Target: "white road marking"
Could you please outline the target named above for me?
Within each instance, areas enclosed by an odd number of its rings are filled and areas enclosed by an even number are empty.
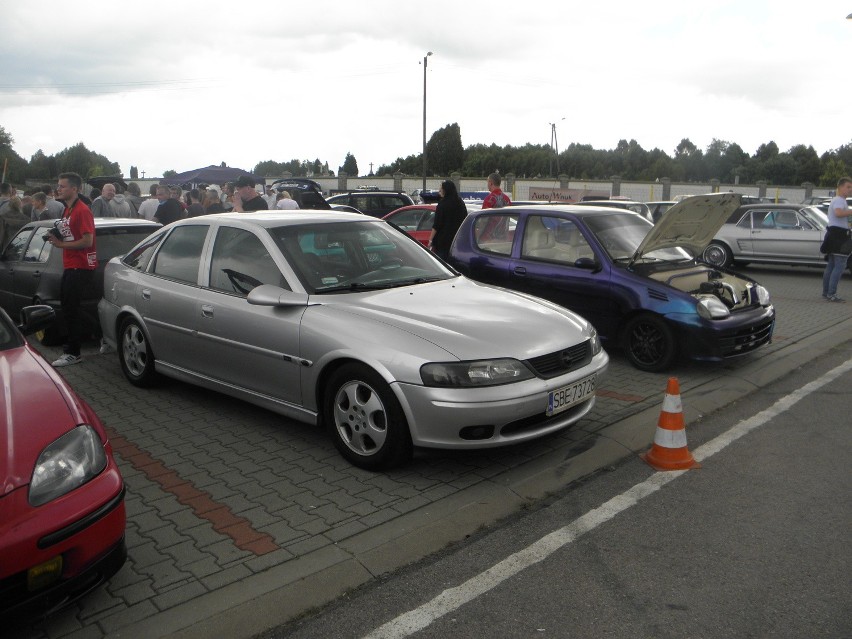
[[[689,470],[659,472],[575,520],[566,526],[551,533],[458,586],[447,589],[430,601],[397,617],[366,635],[365,639],[401,639],[429,626],[433,622],[494,588],[525,569],[539,562],[637,503]],[[698,461],[707,459],[738,439],[787,410],[803,398],[852,369],[852,360],[846,362],[786,396],[758,414],[740,422],[724,433],[696,449],[692,456]]]

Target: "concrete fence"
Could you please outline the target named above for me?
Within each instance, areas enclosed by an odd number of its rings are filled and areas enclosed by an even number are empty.
[[[806,183],[799,187],[777,186],[761,183],[754,185],[723,184],[716,180],[703,183],[676,183],[665,178],[652,182],[627,182],[615,175],[609,180],[576,180],[563,175],[558,178],[517,178],[511,174],[506,174],[503,178],[502,188],[515,200],[521,201],[550,199],[569,202],[579,200],[584,194],[600,196],[619,196],[638,201],[666,201],[681,195],[694,195],[712,192],[729,191],[750,195],[783,199],[795,203],[801,202],[811,196],[830,196],[834,190],[826,187],[819,187]],[[422,188],[422,178],[397,174],[392,177],[351,177],[342,172],[336,177],[311,177],[322,186],[324,195],[366,187],[374,187],[382,190],[401,191],[409,193]],[[455,174],[442,178],[427,178],[426,189],[437,190],[444,179],[452,179],[456,184],[459,192],[482,191],[486,189],[486,178],[470,178]],[[159,183],[159,178],[134,180],[140,185],[143,195],[147,195],[149,185]],[[290,176],[264,176],[267,185],[278,179]]]
[[[608,180],[576,180],[564,175],[557,179],[517,178],[512,174],[505,174],[501,188],[515,200],[533,200],[550,199],[568,201],[577,201],[585,194],[619,196],[638,201],[667,201],[677,196],[729,191],[755,196],[766,197],[798,203],[812,196],[829,196],[834,190],[805,183],[799,187],[769,185],[763,181],[753,185],[724,184],[715,179],[705,183],[677,183],[665,178],[652,182],[625,182],[617,175]],[[397,174],[392,177],[351,177],[342,172],[337,177],[313,177],[322,187],[325,194],[367,187],[411,193],[422,187],[422,178]],[[460,192],[486,190],[486,178],[468,178],[455,173],[443,178],[429,178],[426,182],[426,189],[437,190],[444,179],[452,179]],[[268,183],[279,178],[266,178]],[[541,195],[551,193],[550,198]]]

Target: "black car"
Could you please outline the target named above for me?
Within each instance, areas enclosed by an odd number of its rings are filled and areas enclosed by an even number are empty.
[[[47,304],[60,313],[60,287],[63,270],[62,251],[56,250],[42,237],[53,228],[53,220],[26,223],[12,238],[0,255],[0,305],[11,317],[17,317],[23,307],[35,304]],[[99,261],[93,287],[86,295],[83,302],[84,316],[97,323],[97,303],[103,295],[103,276],[105,264],[113,257],[124,254],[162,225],[152,221],[130,218],[95,218],[97,256]],[[56,343],[64,337],[60,328],[63,324],[58,322],[44,333],[43,343]],[[89,332],[96,335],[100,330],[94,324]]]
[[[327,210],[331,208],[322,195],[322,189],[320,184],[312,180],[305,178],[284,178],[275,181],[270,185],[278,192],[287,191],[290,195],[292,199],[298,203],[300,209]]]
[[[360,212],[371,216],[380,218],[393,211],[404,206],[414,205],[414,201],[407,193],[391,191],[370,190],[358,190],[333,195],[326,200],[330,206],[343,205],[353,207]]]

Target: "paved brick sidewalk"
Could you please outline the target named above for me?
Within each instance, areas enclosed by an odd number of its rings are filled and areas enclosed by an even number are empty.
[[[688,418],[723,405],[824,351],[835,340],[845,341],[852,331],[852,304],[833,304],[821,301],[821,271],[766,267],[745,271],[769,288],[779,313],[774,344],[751,356],[717,365],[683,364],[667,374],[642,374],[614,352],[594,410],[578,427],[532,443],[498,450],[470,452],[419,451],[410,466],[378,475],[354,468],[342,459],[324,433],[253,406],[198,388],[170,380],[153,390],[136,389],[123,379],[116,355],[98,355],[94,345],[84,351],[85,363],[61,370],[107,425],[127,487],[129,561],[108,585],[45,622],[17,631],[19,637],[43,638],[247,636],[329,600],[385,572],[415,560],[602,466],[647,446],[653,436],[654,421],[669,374],[678,376]],[[840,288],[852,286],[846,277]],[[59,351],[44,348],[49,357]]]

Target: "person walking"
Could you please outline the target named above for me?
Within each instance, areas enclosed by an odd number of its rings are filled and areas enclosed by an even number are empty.
[[[823,298],[831,302],[846,302],[836,294],[838,285],[847,263],[849,252],[843,252],[842,245],[850,237],[849,226],[849,217],[852,216],[852,211],[849,207],[846,198],[852,195],[852,177],[843,177],[838,181],[835,197],[831,200],[828,210],[829,224],[827,228],[822,248],[822,252],[826,254],[827,264],[823,278]]]
[[[501,177],[499,173],[495,172],[488,176],[487,183],[487,187],[490,193],[483,201],[482,209],[495,208],[500,208],[511,205],[511,199],[500,189],[501,181]]]
[[[441,198],[436,208],[435,216],[429,242],[429,246],[434,253],[443,259],[448,259],[451,245],[459,228],[467,215],[467,209],[457,190],[456,184],[451,180],[446,180],[441,183],[439,193]]]
[[[84,293],[92,287],[97,261],[94,218],[90,209],[78,196],[83,184],[82,179],[77,173],[63,173],[59,175],[58,192],[59,198],[65,202],[64,214],[55,224],[56,234],[48,233],[47,240],[52,246],[63,251],[63,274],[60,287],[60,303],[68,337],[63,349],[64,354],[51,364],[56,368],[80,363],[82,358],[80,353],[83,323],[83,318],[81,306]]]

